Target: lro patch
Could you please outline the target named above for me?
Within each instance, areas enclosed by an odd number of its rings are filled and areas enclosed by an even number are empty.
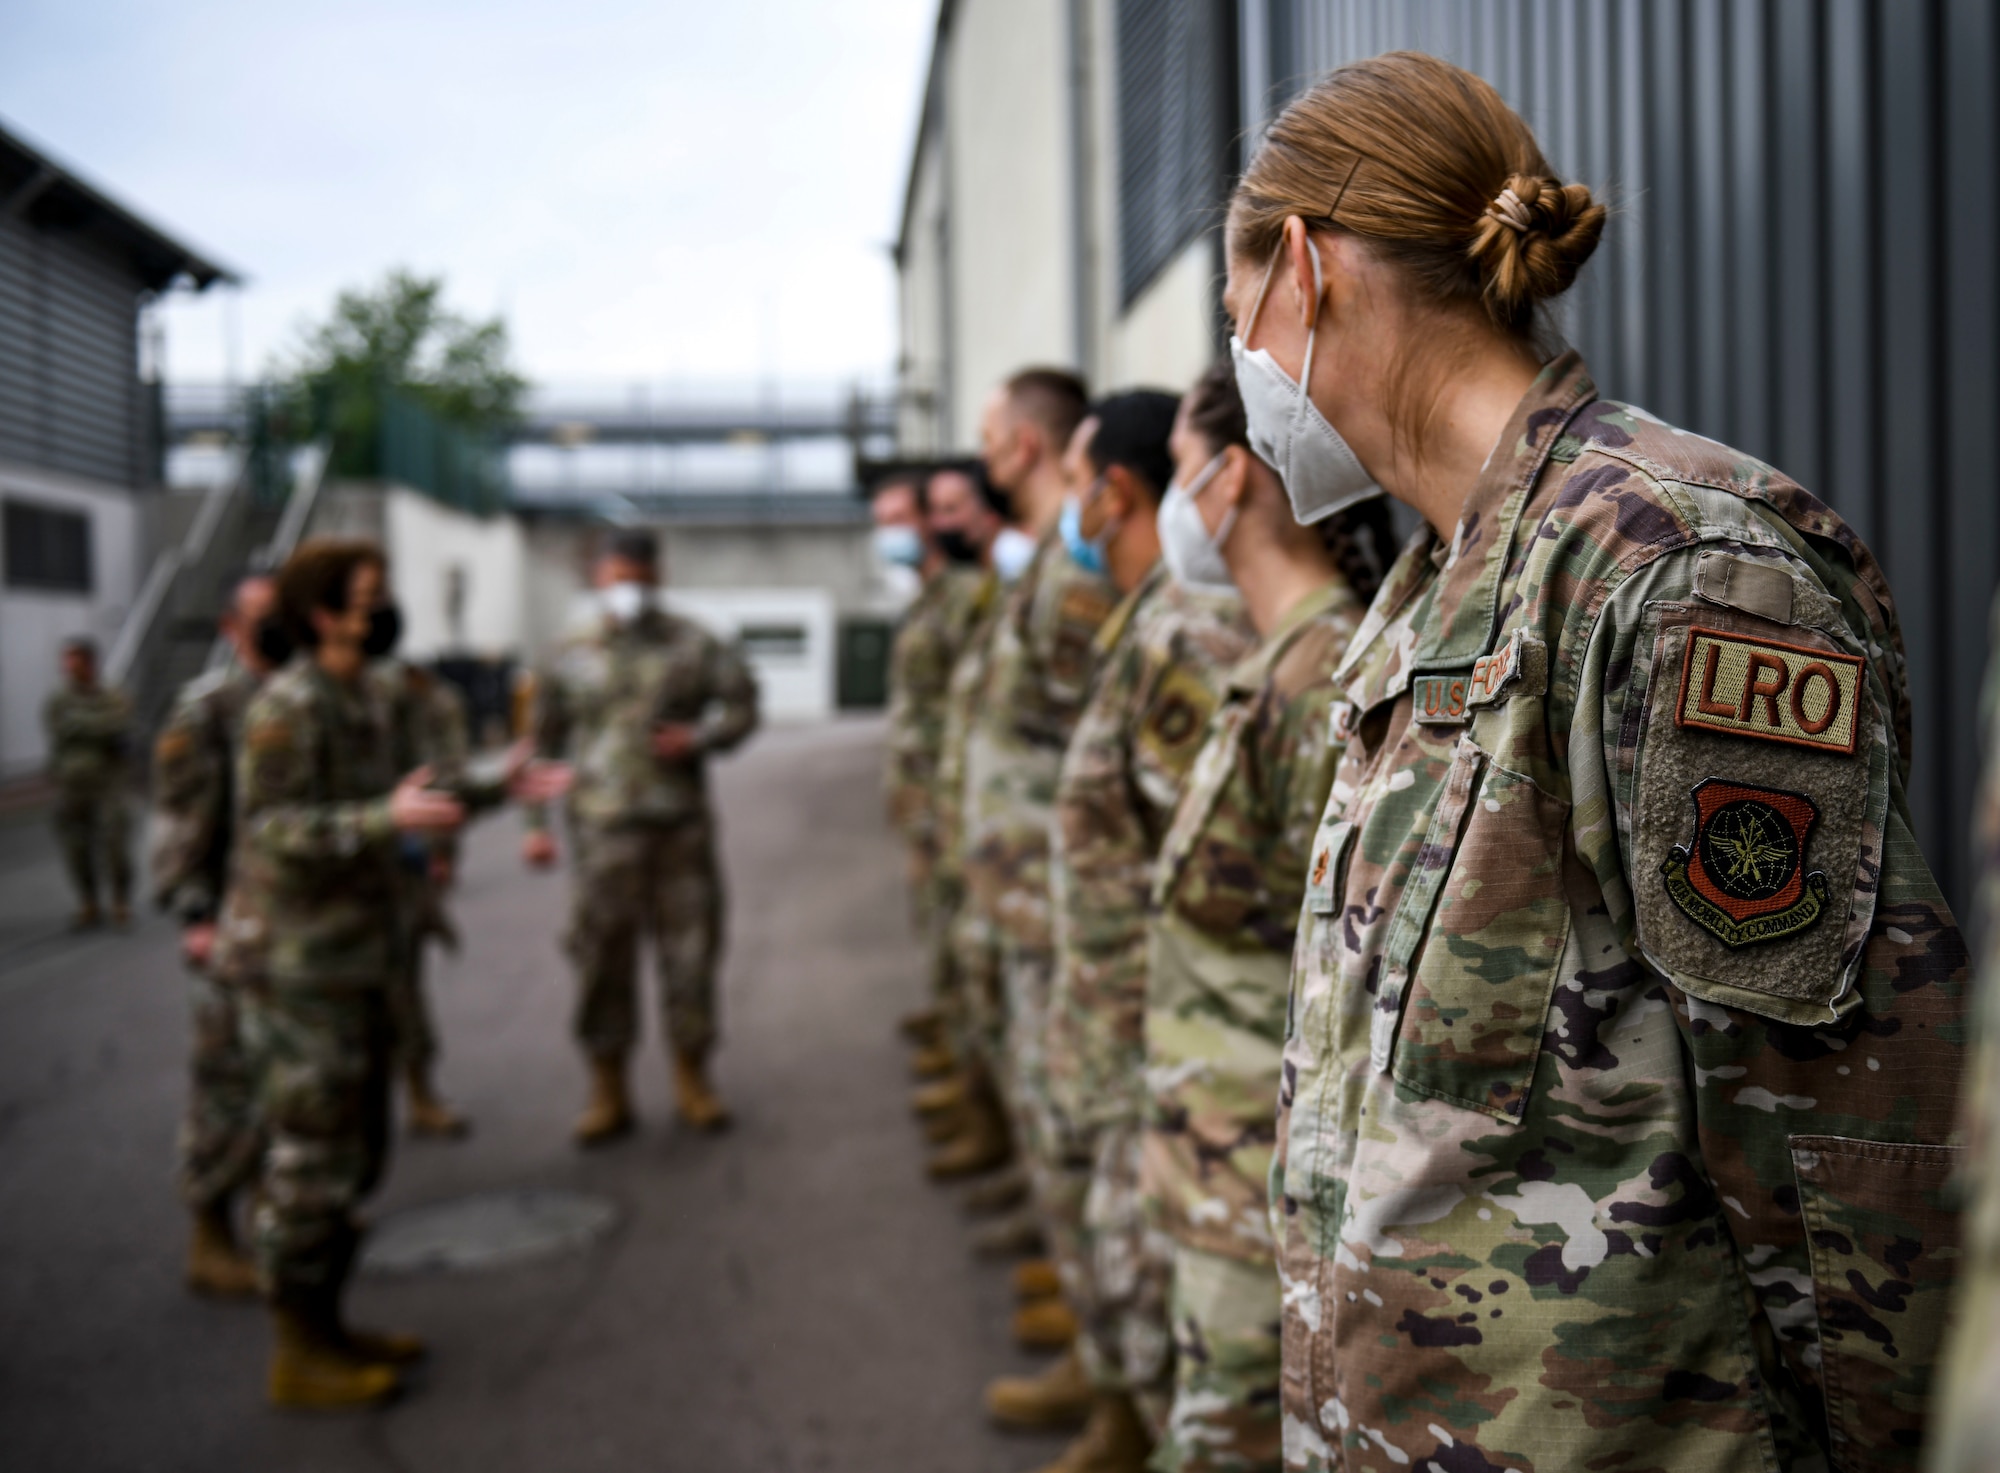
[[[1691,844],[1672,849],[1661,870],[1669,897],[1691,920],[1732,949],[1780,940],[1820,922],[1830,906],[1825,874],[1804,870],[1805,844],[1820,814],[1813,800],[1801,794],[1710,777],[1691,791],[1697,819]]]
[[[1850,755],[1857,743],[1863,664],[1862,658],[1693,626],[1689,631],[1676,716],[1676,724]]]

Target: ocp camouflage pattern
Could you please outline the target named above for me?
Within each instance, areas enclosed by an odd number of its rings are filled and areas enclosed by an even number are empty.
[[[1285,1456],[1297,1468],[1484,1470],[1914,1468],[1956,1250],[1956,1222],[1943,1200],[1964,1031],[1965,947],[1907,826],[1908,703],[1893,604],[1875,559],[1834,513],[1770,467],[1597,396],[1580,359],[1566,353],[1543,370],[1473,488],[1450,546],[1421,531],[1391,574],[1340,669],[1342,757],[1310,863],[1294,969],[1273,1193],[1283,1275]],[[1807,793],[1827,818],[1795,861],[1826,875],[1835,905],[1818,926],[1733,951],[1671,903],[1662,867],[1693,830],[1692,787],[1710,777]],[[1677,724],[1693,626],[1865,659],[1863,734],[1851,756]],[[1454,720],[1418,721],[1412,691],[1435,675],[1464,680],[1504,646],[1521,655],[1509,680]]]
[[[1044,1043],[1052,1100],[1073,1126],[1086,1131],[1141,1119],[1148,918],[1155,860],[1230,670],[1251,646],[1255,635],[1238,597],[1190,590],[1172,578],[1162,562],[1128,595],[1097,636],[1099,672],[1061,764],[1054,802],[1050,878],[1056,959]]]
[[[926,929],[937,899],[939,781],[952,671],[969,632],[981,573],[969,568],[947,567],[926,580],[903,616],[891,650],[885,794],[889,818],[907,843],[914,920],[920,932]]]
[[[151,880],[155,902],[185,925],[216,919],[226,882],[233,829],[234,768],[244,716],[261,682],[238,665],[204,674],[182,688],[154,744],[152,782]]]
[[[1185,787],[1156,866],[1149,943],[1145,1030],[1147,1113],[1141,1180],[1149,1217],[1172,1242],[1172,1332],[1176,1347],[1173,1397],[1155,1462],[1174,1473],[1270,1473],[1279,1466],[1279,1294],[1267,1193],[1290,958],[1312,837],[1331,782],[1334,753],[1327,740],[1333,671],[1364,612],[1350,588],[1339,578],[1299,602],[1255,651],[1235,666]]]

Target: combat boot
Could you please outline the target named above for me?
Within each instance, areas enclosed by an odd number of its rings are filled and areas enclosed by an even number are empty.
[[[913,1092],[911,1098],[911,1108],[916,1115],[927,1118],[948,1114],[964,1104],[971,1092],[967,1078],[961,1073],[955,1073],[944,1078],[923,1086]]]
[[[402,1367],[420,1362],[428,1356],[428,1345],[418,1336],[406,1332],[380,1331],[343,1327],[342,1334],[345,1345],[358,1358],[372,1364]]]
[[[1084,1432],[1056,1461],[1044,1467],[1038,1473],[1145,1473],[1152,1442],[1129,1396],[1123,1393],[1100,1393],[1092,1407]]]
[[[958,1065],[949,1049],[940,1044],[931,1044],[919,1048],[912,1056],[910,1067],[912,1076],[920,1080],[936,1080],[955,1073]]]
[[[729,1112],[713,1091],[706,1074],[706,1049],[675,1049],[673,1071],[677,1109],[683,1121],[694,1129],[711,1132],[723,1129],[731,1122]]]
[[[1085,1372],[1079,1354],[1072,1348],[1040,1375],[1003,1377],[990,1382],[983,1396],[989,1418],[1003,1427],[1035,1429],[1084,1427],[1094,1407],[1096,1393]]]
[[[936,1009],[921,1009],[904,1015],[898,1021],[898,1028],[903,1037],[913,1045],[924,1046],[936,1045],[941,1039],[943,1019]]]
[[[407,1129],[412,1136],[452,1139],[464,1138],[470,1131],[470,1122],[466,1116],[449,1105],[436,1094],[432,1086],[428,1066],[413,1063],[406,1071]]]
[[[351,1348],[327,1302],[318,1297],[273,1304],[275,1343],[267,1379],[267,1395],[272,1404],[281,1408],[323,1410],[359,1407],[382,1403],[401,1389],[401,1376],[393,1365],[365,1359]]]
[[[130,930],[131,924],[131,913],[129,905],[125,900],[119,899],[112,903],[109,914],[110,924],[116,929],[122,931]]]
[[[585,1110],[574,1126],[574,1139],[580,1147],[590,1147],[608,1142],[626,1134],[633,1128],[634,1121],[627,1088],[625,1060],[621,1055],[590,1058],[591,1094]]]
[[[985,1217],[1007,1212],[1023,1204],[1027,1199],[1029,1187],[1025,1172],[1017,1167],[969,1188],[963,1199],[963,1209],[969,1217]]]
[[[932,1115],[923,1120],[920,1127],[925,1140],[932,1145],[942,1145],[958,1137],[964,1131],[963,1110],[955,1110],[945,1113]]]
[[[1005,1165],[1011,1157],[1011,1147],[1004,1119],[986,1102],[969,1101],[961,1113],[962,1128],[954,1139],[931,1157],[927,1165],[928,1174],[935,1180],[954,1180],[987,1172]]]
[[[1017,1264],[1011,1275],[1011,1283],[1017,1299],[1024,1301],[1043,1299],[1060,1295],[1062,1291],[1061,1279],[1054,1262],[1044,1257]]]
[[[1048,1247],[1039,1216],[1030,1208],[1023,1207],[1006,1217],[987,1224],[973,1235],[972,1248],[977,1256],[990,1259],[1008,1259],[1044,1253]]]
[[[1012,1319],[1011,1329],[1016,1342],[1023,1348],[1033,1350],[1057,1350],[1066,1348],[1074,1344],[1079,1328],[1075,1315],[1059,1297],[1033,1301],[1019,1306]]]
[[[185,1276],[187,1287],[196,1293],[231,1298],[256,1297],[259,1289],[254,1265],[235,1239],[226,1199],[194,1211]]]
[[[79,932],[97,928],[102,922],[101,912],[96,901],[90,900],[79,905],[70,922],[70,930]]]

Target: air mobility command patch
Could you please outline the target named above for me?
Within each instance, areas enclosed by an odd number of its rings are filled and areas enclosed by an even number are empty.
[[[1661,869],[1669,898],[1689,918],[1733,950],[1779,940],[1819,923],[1829,910],[1828,884],[1824,873],[1804,869],[1807,840],[1820,815],[1816,804],[1803,794],[1710,778],[1696,785],[1691,794],[1696,814],[1692,843],[1672,849]]]
[[[1689,628],[1675,721],[1679,725],[1841,754],[1853,754],[1859,736],[1863,661],[1858,657],[1695,626]]]

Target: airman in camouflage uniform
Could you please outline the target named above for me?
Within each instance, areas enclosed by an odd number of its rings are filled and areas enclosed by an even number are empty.
[[[435,1021],[425,993],[423,977],[425,944],[433,936],[455,950],[458,936],[443,907],[459,855],[456,838],[435,838],[403,845],[399,869],[408,891],[404,911],[408,918],[390,980],[389,996],[397,1063],[403,1075],[410,1133],[447,1139],[461,1137],[470,1129],[466,1117],[436,1094],[432,1079],[439,1048]],[[401,773],[427,767],[434,784],[449,789],[465,780],[469,755],[468,725],[464,702],[455,685],[422,666],[391,657],[381,659],[369,669],[390,712],[396,769]]]
[[[1151,1438],[1164,1427],[1170,1362],[1166,1300],[1170,1252],[1144,1222],[1138,1191],[1146,989],[1146,917],[1154,864],[1227,672],[1253,639],[1237,592],[1195,590],[1173,579],[1161,558],[1157,514],[1174,466],[1168,445],[1179,400],[1155,390],[1136,390],[1095,403],[1072,445],[1073,480],[1093,487],[1079,498],[1074,529],[1087,547],[1095,543],[1124,601],[1097,632],[1098,673],[1063,760],[1056,795],[1050,881],[1057,955],[1044,1034],[1051,1132],[1091,1168],[1075,1217],[1049,1231],[1064,1291],[1082,1326],[1082,1367],[1098,1391],[1098,1402],[1078,1450],[1103,1445],[1099,1460],[1114,1468],[1120,1444],[1137,1456],[1145,1440],[1131,1435],[1135,1410]]]
[[[1291,953],[1310,843],[1333,776],[1327,729],[1332,669],[1362,617],[1361,606],[1342,580],[1297,603],[1259,648],[1236,667],[1187,782],[1157,866],[1149,943],[1145,1035],[1149,1112],[1143,1178],[1151,1212],[1174,1243],[1171,1312],[1176,1344],[1174,1402],[1161,1445],[1170,1470],[1275,1469],[1278,1463],[1279,1295],[1266,1192]]]
[[[707,1081],[706,1061],[716,1036],[714,988],[724,909],[705,774],[706,759],[736,747],[758,724],[757,685],[739,652],[697,624],[657,607],[652,593],[658,552],[650,535],[620,532],[597,568],[606,613],[597,626],[565,643],[538,679],[535,743],[545,756],[574,753],[576,780],[569,802],[574,904],[566,943],[580,980],[575,1030],[592,1067],[592,1097],[575,1131],[580,1145],[609,1140],[632,1127],[625,1064],[639,1037],[636,973],[641,932],[654,938],[680,1114],[696,1128],[718,1129],[728,1118]],[[530,859],[544,855],[543,816],[531,813]]]
[[[268,1136],[254,1214],[258,1268],[275,1315],[278,1339],[270,1374],[270,1396],[281,1405],[344,1406],[380,1400],[399,1386],[398,1365],[422,1352],[414,1340],[349,1331],[339,1305],[359,1244],[354,1210],[380,1178],[387,1155],[390,1034],[387,987],[406,917],[398,868],[400,839],[455,829],[464,807],[396,771],[391,713],[376,682],[367,679],[362,644],[384,585],[382,557],[372,544],[326,540],[304,543],[280,575],[280,609],[302,652],[266,682],[247,709],[236,772],[237,836],[215,956],[216,975],[241,989],[243,1034],[260,1070],[260,1106]]]
[[[2000,653],[1989,658],[1980,710],[1984,759],[1973,819],[1977,980],[1974,1003],[1975,1039],[1969,1060],[1961,1114],[1967,1139],[1963,1181],[1965,1257],[1954,1305],[1954,1321],[1940,1375],[1940,1405],[1926,1466],[1933,1473],[1981,1473],[1993,1465],[2000,1442]],[[2000,652],[2000,600],[1989,623],[1991,649]]]
[[[100,919],[100,866],[109,882],[112,920],[120,926],[128,924],[131,877],[129,822],[126,791],[130,778],[128,752],[133,714],[124,694],[99,682],[95,644],[86,639],[73,639],[63,649],[64,684],[49,696],[42,712],[49,753],[49,771],[58,795],[52,823],[79,905],[72,925],[79,930],[97,925]]]
[[[193,679],[182,689],[155,743],[152,774],[154,817],[150,870],[156,903],[180,924],[190,981],[191,1064],[189,1097],[179,1132],[179,1186],[194,1219],[186,1281],[200,1292],[247,1296],[257,1291],[254,1267],[238,1247],[232,1216],[233,1199],[256,1178],[263,1140],[256,1108],[257,1074],[241,1035],[238,989],[215,975],[210,962],[228,877],[234,832],[234,773],[246,710],[269,671],[254,637],[276,602],[273,582],[262,576],[242,579],[223,622],[223,633],[237,649],[236,663]]]
[[[1274,1180],[1285,1292],[1285,1451],[1296,1468],[1792,1467],[1913,1465],[1956,1255],[1956,1220],[1944,1200],[1963,1024],[1964,946],[1907,826],[1908,703],[1893,603],[1875,560],[1839,517],[1775,470],[1599,397],[1575,354],[1545,367],[1473,486],[1450,548],[1426,531],[1405,552],[1338,672],[1340,766],[1314,848],[1297,947]]]

